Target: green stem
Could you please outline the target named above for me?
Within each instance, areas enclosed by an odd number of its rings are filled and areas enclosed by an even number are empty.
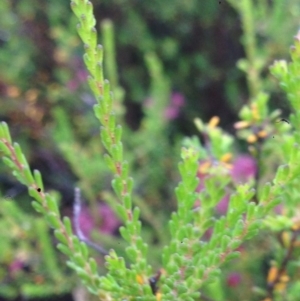
[[[242,2],[240,2],[239,9],[242,21],[242,25],[244,34],[243,37],[243,43],[246,54],[247,60],[248,60],[247,81],[250,94],[250,97],[253,98],[259,93],[260,89],[260,83],[259,72],[256,66],[256,47],[257,49],[256,43],[254,21],[254,14],[253,16],[254,9],[253,5],[252,0],[238,0]]]

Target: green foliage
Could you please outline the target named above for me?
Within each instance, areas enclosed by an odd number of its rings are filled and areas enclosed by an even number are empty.
[[[34,217],[24,213],[16,204],[13,199],[7,199],[1,198],[1,229],[10,229],[10,231],[1,231],[1,240],[2,244],[0,258],[1,263],[0,274],[2,283],[0,289],[1,296],[11,299],[16,297],[20,294],[27,298],[35,298],[61,294],[68,292],[75,282],[73,277],[68,277],[68,281],[66,281],[66,273],[60,267],[61,263],[53,246],[49,232],[47,223],[41,218]],[[28,276],[24,269],[26,266],[34,272]],[[39,243],[33,249],[32,245],[33,241]],[[15,280],[12,282],[7,281],[9,276]],[[14,255],[10,250],[15,249]]]
[[[282,243],[277,250],[267,276],[268,287],[255,289],[264,297],[279,300],[282,292],[286,289],[288,272],[295,277],[296,268],[287,264],[296,245],[296,239],[300,226],[298,214],[293,209],[298,206],[299,190],[297,184],[300,175],[299,130],[299,88],[297,84],[300,62],[300,44],[299,33],[291,52],[293,63],[275,62],[270,71],[279,79],[294,112],[291,118],[292,129],[286,124],[275,122],[281,114],[278,110],[270,112],[268,107],[269,95],[261,89],[268,87],[261,75],[268,60],[260,54],[256,45],[255,19],[257,11],[265,16],[269,10],[265,0],[254,9],[254,0],[229,1],[241,17],[244,34],[243,41],[246,57],[237,64],[246,74],[249,88],[250,100],[240,111],[240,121],[235,124],[239,137],[247,141],[249,150],[258,161],[258,171],[254,179],[241,183],[235,181],[231,171],[231,157],[235,155],[234,137],[217,127],[220,118],[214,117],[206,124],[199,118],[195,119],[195,124],[203,140],[203,145],[195,137],[184,139],[181,151],[181,161],[178,166],[181,181],[175,190],[177,211],[173,212],[169,221],[170,238],[165,233],[160,214],[151,209],[146,200],[138,197],[134,185],[139,188],[144,186],[143,177],[150,182],[147,187],[150,192],[168,180],[168,155],[171,163],[179,143],[172,147],[166,141],[167,123],[164,114],[171,92],[171,82],[153,48],[153,41],[148,37],[140,47],[144,49],[144,57],[151,79],[151,105],[145,108],[141,128],[134,133],[124,122],[124,91],[119,85],[112,24],[109,20],[102,23],[104,49],[97,41],[96,21],[91,2],[84,0],[73,0],[70,5],[78,22],[77,30],[84,47],[83,62],[89,72],[88,83],[97,103],[94,107],[94,113],[101,125],[100,134],[103,148],[97,148],[97,138],[88,138],[88,150],[83,149],[73,131],[71,119],[63,108],[54,108],[54,117],[57,122],[53,137],[80,180],[82,187],[89,193],[88,200],[95,200],[99,190],[105,190],[106,185],[96,178],[99,171],[104,179],[113,175],[112,183],[113,195],[108,191],[104,191],[105,200],[111,205],[123,223],[120,229],[125,253],[114,247],[105,258],[106,276],[100,276],[98,263],[89,253],[87,244],[74,234],[70,219],[65,216],[62,220],[57,199],[54,195],[46,192],[40,172],[31,168],[19,144],[12,142],[8,125],[3,121],[0,126],[0,148],[4,163],[20,183],[28,187],[28,193],[34,199],[32,206],[44,219],[53,230],[58,243],[57,248],[68,257],[67,265],[77,273],[86,288],[100,300],[197,300],[206,298],[205,291],[218,300],[225,295],[221,281],[221,268],[239,256],[241,245],[256,236],[262,229],[280,233]],[[51,283],[41,287],[24,284],[23,291],[26,296],[39,296],[43,293],[62,292],[61,285],[62,273],[57,264],[54,251],[50,244],[44,221],[36,220],[38,239],[41,244],[46,269],[51,270],[50,279],[56,279],[58,288],[51,289]],[[153,268],[149,263],[154,260],[161,260],[163,269],[154,280],[155,287],[150,285]],[[164,51],[170,56],[178,51],[175,41],[170,40],[162,42]],[[149,247],[151,235],[141,222],[142,218],[153,227],[159,242]],[[278,0],[272,8],[274,12],[271,24],[277,24],[281,20],[280,9],[283,2]],[[4,205],[3,217],[19,215],[18,222],[29,219],[21,214],[17,208],[6,209]],[[131,11],[131,19],[142,25],[136,27],[139,35],[145,30],[140,16]],[[299,283],[295,279],[288,294],[290,300],[295,300]],[[219,202],[229,197],[226,213],[216,213]],[[283,214],[275,214],[273,209],[280,203],[284,203]],[[105,67],[109,80],[105,79],[103,71],[103,54],[105,50],[107,59]],[[15,296],[15,291],[9,287],[3,290],[2,295]],[[186,11],[191,11],[193,6],[176,3]],[[274,157],[269,157],[270,150],[274,150],[280,141],[281,148],[273,152]],[[11,243],[8,237],[4,237],[8,250]],[[175,12],[162,10],[164,17]],[[124,149],[131,150],[125,160]],[[94,214],[97,204],[93,203]],[[131,172],[137,178],[134,182]],[[88,136],[85,130],[82,136]],[[113,239],[116,247],[118,241]],[[268,168],[269,162],[273,169]]]

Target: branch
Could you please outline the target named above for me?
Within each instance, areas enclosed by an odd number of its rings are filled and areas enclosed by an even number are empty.
[[[82,241],[104,256],[109,254],[107,250],[89,240],[83,233],[80,227],[79,216],[80,218],[81,206],[81,197],[80,190],[77,186],[74,191],[75,191],[74,205],[73,208],[74,221],[75,231],[80,241]]]

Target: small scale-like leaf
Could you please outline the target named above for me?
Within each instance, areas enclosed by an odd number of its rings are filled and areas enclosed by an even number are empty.
[[[125,241],[130,242],[130,236],[126,228],[122,226],[122,227],[119,228],[120,233],[122,237],[123,237]]]
[[[6,144],[2,141],[0,141],[0,150],[5,154],[3,155],[9,156],[10,154],[10,150]]]
[[[121,177],[117,175],[116,175],[114,179],[112,181],[112,186],[116,194],[120,199],[122,198],[123,190],[123,181]]]
[[[41,204],[35,201],[32,201],[31,203],[35,210],[40,213],[42,214],[46,214],[47,212],[42,206]]]
[[[102,63],[103,59],[103,46],[99,44],[98,43],[96,50],[96,60],[97,62]]]
[[[6,165],[11,169],[15,169],[16,167],[15,163],[9,158],[7,157],[3,157],[2,159],[5,165]]]
[[[107,154],[104,154],[104,159],[106,163],[106,164],[110,170],[114,173],[116,172],[116,169],[115,164],[111,157]]]
[[[133,214],[133,222],[137,222],[139,219],[140,213],[140,209],[138,207],[134,207]]]
[[[137,249],[132,246],[128,246],[126,249],[126,253],[132,262],[135,262],[136,259],[138,254],[137,253]]]
[[[115,138],[117,144],[121,139],[122,135],[122,129],[121,125],[117,125],[115,128]]]
[[[132,192],[134,181],[132,177],[128,177],[127,180],[127,190],[128,194],[131,194]]]
[[[127,192],[123,197],[124,202],[124,206],[127,210],[131,210],[132,206],[132,202],[131,197]]]
[[[124,178],[124,180],[128,178],[129,170],[129,165],[128,161],[124,160],[122,163],[122,167],[121,176],[123,180]]]
[[[71,237],[73,234],[71,222],[70,218],[65,216],[63,219],[63,222],[65,226],[66,231],[69,237]]]
[[[46,216],[46,219],[49,224],[55,229],[60,229],[61,226],[59,218],[54,212],[48,212]]]
[[[82,253],[75,253],[73,257],[73,260],[78,266],[83,267],[85,266],[86,262],[86,260]]]
[[[128,216],[126,210],[122,205],[118,204],[116,206],[116,211],[121,220],[124,222],[128,220]]]
[[[41,174],[39,171],[40,170],[34,170],[33,174],[35,181],[35,182],[37,185],[40,190],[41,188],[42,193],[44,191],[44,187]]]
[[[6,122],[1,122],[1,135],[3,135],[3,139],[4,138],[9,142],[7,143],[12,144],[12,140],[10,134],[10,132],[8,126]]]
[[[64,254],[71,258],[73,254],[72,251],[68,248],[69,247],[61,243],[60,242],[57,246],[58,249]]]
[[[68,240],[64,234],[60,232],[62,231],[59,229],[58,229],[54,231],[55,236],[59,241],[65,245],[68,245]]]
[[[28,190],[29,195],[35,199],[37,201],[42,204],[43,204],[43,199],[39,192],[34,188],[33,187],[29,187]]]
[[[26,180],[27,184],[27,185],[31,185],[35,184],[35,181],[33,176],[29,167],[25,166],[23,169],[23,174]]]
[[[88,249],[87,245],[83,242],[81,242],[80,245],[81,249],[81,253],[85,260],[87,260],[89,255]]]
[[[60,213],[58,207],[57,202],[51,195],[47,193],[45,196],[46,201],[50,211],[54,213],[58,217],[56,218],[60,218]]]
[[[92,272],[97,275],[98,273],[98,266],[96,260],[93,258],[89,258],[89,262]]]

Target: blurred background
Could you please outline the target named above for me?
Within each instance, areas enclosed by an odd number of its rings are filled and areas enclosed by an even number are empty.
[[[111,82],[116,101],[115,110],[124,129],[124,147],[135,181],[135,203],[141,207],[145,238],[152,247],[150,262],[156,269],[160,267],[159,258],[161,247],[168,239],[166,224],[170,213],[177,208],[173,190],[179,179],[177,168],[182,138],[194,136],[202,140],[193,122],[197,116],[207,123],[214,116],[220,117],[220,126],[231,135],[235,135],[233,124],[239,120],[239,111],[255,93],[246,78],[244,57],[255,66],[259,88],[270,93],[270,109],[280,108],[286,117],[290,111],[276,81],[269,75],[268,67],[276,59],[289,59],[288,51],[299,26],[300,8],[298,0],[245,1],[252,4],[242,10],[238,8],[238,1],[170,0],[159,1],[127,0],[93,1],[100,44],[104,44],[105,76]],[[103,160],[104,151],[99,138],[99,123],[93,114],[93,106],[96,102],[87,84],[87,73],[82,59],[83,47],[76,31],[76,21],[71,12],[69,1],[55,0],[1,0],[0,5],[0,119],[9,124],[13,139],[20,144],[32,168],[41,170],[46,190],[55,195],[60,204],[62,214],[72,217],[72,210],[75,186],[82,188],[83,208],[80,219],[85,235],[108,248],[114,247],[120,255],[124,254],[124,245],[118,231],[120,224],[113,207],[115,197],[110,187],[111,175]],[[26,187],[18,183],[1,163],[0,168],[0,191],[2,196],[0,212],[0,300],[87,300],[77,278],[65,265],[65,257],[55,250],[55,239],[43,220],[31,207]],[[264,281],[264,275],[253,277],[264,265],[267,255],[258,253],[259,267],[246,262],[246,276],[230,269],[224,275],[224,288],[229,299],[247,294],[246,300],[257,300],[245,288]],[[244,153],[248,150],[243,141],[236,144],[237,152]],[[104,272],[103,257],[95,252],[100,271]],[[249,25],[254,38],[253,50],[249,48]],[[239,285],[243,277],[244,286]]]

